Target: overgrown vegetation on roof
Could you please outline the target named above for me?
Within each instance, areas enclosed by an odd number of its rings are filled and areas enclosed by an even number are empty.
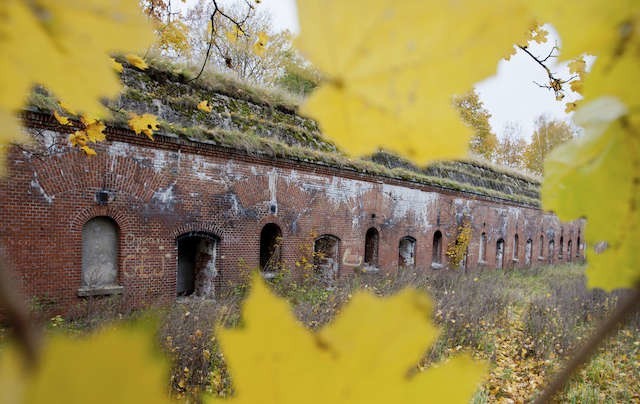
[[[280,90],[259,88],[242,82],[227,75],[209,72],[194,81],[195,67],[174,64],[162,58],[151,58],[149,68],[143,71],[131,66],[124,60],[119,60],[123,65],[122,80],[126,88],[119,99],[107,102],[112,114],[111,125],[126,128],[129,112],[155,114],[161,123],[160,134],[180,136],[195,142],[204,142],[243,151],[248,154],[283,158],[327,166],[495,198],[533,206],[539,206],[539,180],[507,168],[503,168],[477,158],[460,161],[439,161],[426,167],[418,167],[398,156],[382,151],[366,158],[350,158],[324,137],[315,121],[296,114],[299,100]],[[36,88],[30,98],[30,105],[45,111],[59,110],[57,103],[44,89]],[[204,99],[212,107],[212,112],[202,111],[196,107]]]

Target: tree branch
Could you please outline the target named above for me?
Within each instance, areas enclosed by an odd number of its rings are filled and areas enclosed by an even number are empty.
[[[211,50],[214,45],[220,52],[220,50],[215,40],[217,33],[215,21],[215,18],[218,14],[229,21],[237,27],[238,31],[245,35],[247,35],[243,27],[247,20],[251,17],[254,7],[250,2],[245,0],[248,8],[247,12],[241,20],[238,20],[222,11],[218,4],[217,0],[212,0],[214,9],[210,17],[211,27],[211,33],[204,60],[198,73],[195,77],[187,81],[187,83],[194,81],[200,78],[203,73],[207,63],[211,55]]]

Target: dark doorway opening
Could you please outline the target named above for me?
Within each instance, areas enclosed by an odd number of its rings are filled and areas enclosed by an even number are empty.
[[[415,253],[416,241],[413,237],[407,236],[401,239],[399,243],[399,255],[398,259],[399,267],[411,268],[415,266]]]
[[[525,265],[527,265],[528,266],[532,264],[532,239],[528,239],[526,243],[525,250]]]
[[[378,265],[378,259],[379,237],[379,233],[376,228],[371,228],[367,230],[365,241],[365,247],[364,264],[367,265],[377,267]]]
[[[501,269],[503,268],[504,260],[504,240],[501,238],[497,241],[496,246],[496,267]]]
[[[432,268],[437,269],[442,268],[442,244],[443,244],[441,231],[438,230],[434,233],[432,247],[432,265],[431,263]]]
[[[322,235],[315,240],[314,245],[314,252],[313,256],[314,264],[314,269],[316,273],[324,283],[331,284],[336,279],[339,268],[339,240],[337,237],[330,235]]]
[[[179,236],[177,240],[178,252],[178,264],[176,290],[178,296],[189,296],[193,295],[205,298],[215,298],[215,286],[214,281],[218,273],[216,266],[217,252],[219,240],[216,236],[203,232],[191,232],[186,234]]]
[[[268,223],[262,229],[260,237],[260,269],[265,272],[273,273],[280,268],[281,257],[282,232],[279,226],[273,223]]]

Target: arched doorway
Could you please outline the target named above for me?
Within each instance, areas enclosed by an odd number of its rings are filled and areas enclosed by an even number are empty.
[[[416,239],[410,236],[406,236],[401,238],[399,244],[399,249],[398,266],[400,267],[411,268],[415,266],[415,257]]]
[[[282,232],[279,226],[274,223],[268,223],[262,229],[260,237],[260,269],[267,274],[274,274],[281,266],[281,256]]]
[[[432,247],[432,265],[431,263],[432,268],[437,269],[442,268],[442,234],[439,230],[434,233]]]
[[[369,266],[376,267],[378,266],[378,260],[379,238],[379,233],[377,229],[372,227],[368,229],[366,234],[365,241],[365,247],[364,264]]]
[[[497,240],[496,247],[496,267],[502,269],[504,264],[504,240],[501,238]]]
[[[314,242],[313,258],[314,264],[314,270],[324,283],[331,284],[336,279],[339,268],[339,247],[340,239],[332,235],[325,234],[317,238]]]
[[[214,281],[218,274],[218,270],[216,266],[218,243],[219,245],[219,238],[212,234],[204,232],[190,232],[182,235],[177,238],[178,255],[178,263],[176,285],[176,292],[177,296],[196,296],[204,298],[215,298],[215,286]]]

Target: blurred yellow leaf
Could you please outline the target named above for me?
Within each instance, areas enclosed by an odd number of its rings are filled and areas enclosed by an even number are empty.
[[[623,118],[627,113],[626,106],[614,98],[602,98],[584,106],[576,112],[575,121],[586,129],[584,135],[560,146],[552,152],[545,162],[545,180],[541,190],[543,206],[555,212],[561,220],[573,220],[580,217],[587,217],[585,229],[586,252],[588,264],[587,273],[589,286],[611,290],[616,288],[633,287],[640,279],[640,261],[638,253],[640,249],[640,214],[637,209],[640,204],[640,189],[637,179],[640,175],[640,140],[637,135],[638,128],[634,128]],[[597,254],[596,247],[604,241],[608,247]]]
[[[28,386],[27,397],[35,402],[52,402],[53,392],[62,398],[58,401],[68,403],[86,403],[89,396],[94,403],[137,402],[150,402],[159,403],[168,402],[165,388],[168,371],[160,353],[154,350],[154,329],[137,329],[121,326],[116,329],[103,330],[84,339],[76,339],[60,335],[52,337],[42,354],[40,367],[33,380]]]
[[[77,111],[72,107],[62,100],[58,100],[58,104],[62,109],[65,112],[72,115],[77,115]]]
[[[139,56],[135,54],[127,54],[125,57],[128,62],[132,65],[136,67],[141,70],[146,70],[148,67],[147,63]]]
[[[412,377],[407,377],[408,370],[415,366],[427,347],[435,341],[439,331],[428,321],[432,310],[431,302],[423,293],[415,290],[405,290],[393,297],[382,299],[363,292],[356,294],[334,323],[315,334],[308,331],[295,319],[286,301],[275,297],[256,276],[249,296],[243,308],[244,327],[240,329],[219,330],[219,339],[236,387],[236,393],[232,401],[247,403],[298,403],[302,400],[309,403],[322,403],[361,402],[365,403],[430,402],[466,403],[482,378],[485,370],[484,364],[475,362],[467,355],[462,355]]]
[[[197,106],[198,109],[205,112],[210,112],[212,111],[212,107],[209,104],[207,100],[202,100]]]
[[[0,358],[0,386],[4,386],[7,379],[17,383],[9,390],[10,394],[24,394],[20,402],[53,403],[107,403],[138,402],[169,403],[166,392],[166,384],[168,369],[160,353],[155,351],[154,342],[154,328],[138,327],[123,326],[102,330],[87,337],[77,338],[60,334],[51,336],[45,344],[37,368],[31,373],[21,373],[15,363],[16,353],[11,346],[2,351]],[[4,387],[0,394],[6,395]],[[25,386],[21,392],[20,383]]]
[[[121,84],[111,70],[108,53],[113,51],[142,49],[152,40],[152,32],[135,1],[86,0],[41,0],[37,2],[14,0],[5,0],[0,6],[0,90],[0,175],[4,170],[4,153],[9,144],[15,142],[24,142],[28,139],[20,129],[17,113],[22,107],[33,84],[43,85],[78,109],[93,115],[102,115],[105,110],[99,101],[100,97],[116,96]]]
[[[143,48],[150,42],[152,31],[140,11],[137,2],[98,0],[79,1],[75,0],[42,0],[34,4],[25,1],[7,0],[0,7],[0,51],[3,56],[0,63],[0,109],[13,113],[21,108],[31,86],[37,83],[41,84],[76,108],[93,115],[105,112],[98,98],[116,95],[120,87],[119,79],[112,73],[108,53],[119,50]]]
[[[373,152],[380,147],[400,153],[419,163],[438,158],[459,157],[466,152],[470,131],[460,120],[452,104],[452,96],[468,92],[474,83],[495,72],[498,60],[511,52],[514,43],[528,34],[531,19],[522,3],[510,0],[487,2],[471,0],[433,2],[427,4],[420,0],[399,1],[385,0],[348,1],[303,0],[298,3],[301,31],[297,44],[315,66],[326,74],[327,80],[309,98],[301,111],[318,120],[323,131],[347,151],[359,155]]]
[[[24,402],[25,385],[26,375],[24,366],[20,361],[20,352],[13,346],[4,347],[0,352],[0,403],[7,404],[20,404]]]
[[[158,130],[158,123],[156,115],[148,114],[138,115],[133,112],[132,116],[128,122],[131,129],[137,134],[145,134],[149,138],[153,140],[153,131]]]

